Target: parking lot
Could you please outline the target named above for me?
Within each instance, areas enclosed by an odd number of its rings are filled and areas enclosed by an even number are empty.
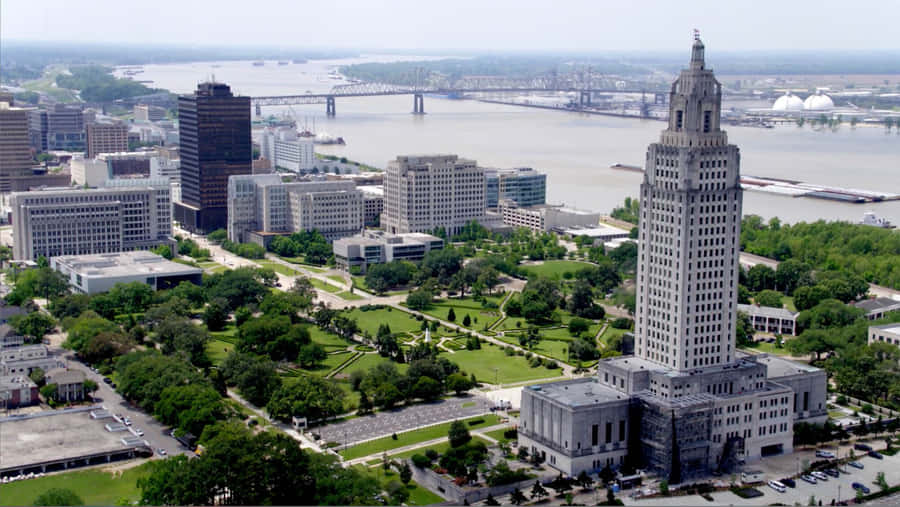
[[[325,442],[337,442],[343,445],[351,444],[414,429],[420,427],[474,416],[487,412],[491,405],[487,399],[479,396],[470,396],[462,398],[453,398],[425,404],[420,404],[389,411],[382,411],[372,415],[359,417],[348,421],[310,430],[311,432],[318,433]]]
[[[777,503],[788,505],[807,505],[811,496],[815,496],[816,500],[821,500],[823,505],[830,505],[833,499],[850,500],[855,498],[856,493],[850,485],[854,482],[859,482],[868,487],[873,493],[880,490],[874,482],[879,471],[883,471],[888,484],[892,485],[900,483],[900,456],[884,456],[883,461],[866,456],[857,460],[865,466],[862,470],[847,466],[848,474],[841,474],[839,478],[829,477],[827,481],[818,481],[815,485],[796,479],[796,488],[787,488],[784,493],[777,492],[764,483],[755,486],[764,496],[744,500],[728,490],[712,493],[713,502],[709,502],[697,495],[672,498],[660,497],[641,500],[622,496],[623,501],[629,505],[766,505]],[[779,479],[787,474],[769,473],[764,459],[761,465],[752,467],[766,471],[766,480]],[[802,451],[799,460],[815,460],[810,451]],[[782,457],[784,462],[789,462],[797,458],[791,455]]]

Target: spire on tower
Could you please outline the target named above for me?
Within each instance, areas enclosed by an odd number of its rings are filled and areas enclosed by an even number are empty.
[[[704,46],[700,38],[699,30],[695,29],[693,31],[695,41],[692,48],[691,67],[694,68],[698,68],[702,70],[704,67]]]

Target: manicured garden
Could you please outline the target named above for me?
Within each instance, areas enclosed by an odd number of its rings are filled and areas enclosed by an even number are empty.
[[[367,372],[379,364],[388,362],[392,362],[391,359],[383,357],[378,354],[365,354],[340,371],[341,376],[350,375],[355,371],[360,371]],[[395,364],[399,373],[405,373],[408,368],[408,364],[402,363],[395,363]]]
[[[287,276],[296,276],[301,274],[300,272],[292,268],[286,266],[280,263],[271,260],[263,259],[253,261],[262,267],[267,268],[271,268],[277,273]]]
[[[549,369],[544,366],[532,368],[524,357],[516,355],[509,356],[499,347],[487,342],[482,342],[482,348],[478,350],[461,350],[454,353],[442,353],[442,356],[458,364],[461,370],[468,374],[474,374],[480,382],[505,384],[549,378],[561,375],[561,369]]]
[[[342,299],[349,301],[355,301],[364,299],[364,297],[354,293],[347,291],[339,292],[336,295]]]
[[[565,260],[549,260],[539,264],[527,264],[519,267],[530,276],[541,276],[553,279],[560,280],[564,278],[564,273],[568,272],[573,274],[579,270],[585,267],[591,266],[592,264],[584,262]]]
[[[317,289],[325,291],[333,294],[343,291],[340,287],[327,283],[315,278],[309,278],[310,283]]]
[[[386,324],[390,326],[392,333],[417,332],[421,329],[421,322],[409,313],[393,308],[386,307],[375,310],[364,311],[357,307],[346,314],[356,320],[361,332],[368,331],[372,337],[377,335],[378,327],[382,324]]]
[[[444,437],[448,434],[451,422],[447,422],[437,425],[396,434],[396,441],[391,435],[352,446],[339,452],[344,458],[348,460],[385,452],[394,449]],[[478,416],[463,420],[470,430],[475,428],[492,426],[499,423],[499,417],[492,414],[482,416]]]
[[[411,481],[405,487],[410,496],[404,503],[411,506],[428,505],[445,502],[445,499],[433,493],[427,489],[419,485],[415,481]],[[382,488],[387,488],[390,483],[395,482],[400,482],[399,474],[393,469],[385,471],[380,465],[371,468],[359,465],[353,467],[363,474],[369,476],[380,484]]]

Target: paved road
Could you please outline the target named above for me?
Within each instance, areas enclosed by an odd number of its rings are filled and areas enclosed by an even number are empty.
[[[338,442],[344,446],[426,426],[479,415],[488,411],[491,402],[480,395],[461,398],[452,398],[430,403],[419,404],[388,411],[381,411],[372,415],[359,417],[343,422],[312,429],[310,431],[318,434],[327,442]]]

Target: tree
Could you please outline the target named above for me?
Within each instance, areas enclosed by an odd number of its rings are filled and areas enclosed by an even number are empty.
[[[40,368],[35,368],[28,376],[39,388],[44,386],[45,382],[45,372]]]
[[[349,340],[360,330],[355,319],[343,315],[339,315],[333,319],[333,324],[338,334],[344,339]]]
[[[448,436],[451,447],[459,447],[466,444],[471,440],[471,436],[465,423],[458,420],[452,422],[448,432]]]
[[[756,264],[747,271],[747,288],[753,292],[758,292],[763,290],[774,289],[775,285],[776,274],[775,270],[764,264]]]
[[[459,373],[453,373],[447,377],[446,384],[448,389],[455,392],[458,397],[465,392],[474,387],[473,382],[468,378],[466,376]]]
[[[298,292],[292,290],[287,292],[277,291],[270,292],[270,294],[266,295],[260,305],[260,309],[264,314],[273,316],[280,315],[288,317],[292,323],[297,323],[302,320],[299,315],[299,312],[303,312],[312,306],[313,298]]]
[[[462,326],[469,327],[471,326],[471,319],[468,313],[464,316],[462,323],[464,325]]]
[[[740,304],[750,304],[752,295],[750,291],[743,285],[738,284],[738,289],[737,302]]]
[[[229,316],[227,306],[227,301],[221,298],[217,298],[209,302],[204,311],[203,316],[203,320],[207,327],[211,331],[219,331],[224,329]]]
[[[428,309],[431,305],[433,297],[431,292],[422,288],[420,288],[408,294],[406,301],[406,306],[413,310],[420,311]]]
[[[515,505],[520,505],[528,500],[523,493],[517,488],[515,488],[510,495],[510,502]]]
[[[374,397],[374,403],[375,405],[384,409],[389,409],[391,408],[404,399],[403,395],[395,385],[385,382],[377,387]]]
[[[209,385],[177,385],[168,387],[162,391],[159,403],[155,407],[155,413],[163,423],[194,434],[201,434],[206,426],[224,418],[225,410],[221,396]]]
[[[266,315],[261,316],[261,317],[247,321],[238,329],[238,350],[258,354],[266,354],[270,343],[275,342],[278,338],[287,334],[291,329],[291,323],[288,317],[281,315],[276,316]]]
[[[208,241],[215,243],[221,243],[227,239],[227,231],[224,229],[217,229],[217,230],[210,232],[207,236]]]
[[[736,345],[739,347],[745,347],[752,344],[755,331],[750,320],[748,315],[742,312],[737,312],[737,315],[735,329]]]
[[[426,401],[432,401],[439,398],[443,391],[440,382],[428,376],[420,376],[413,387],[413,392],[415,396]]]
[[[43,340],[44,336],[55,328],[56,322],[52,317],[41,311],[33,311],[23,315],[14,315],[9,322],[12,328],[21,335],[39,341]]]
[[[253,404],[261,407],[266,405],[274,392],[281,387],[281,379],[278,375],[276,364],[267,358],[232,351],[221,365],[220,370],[227,384],[236,386],[242,395]]]
[[[47,384],[40,388],[39,392],[42,397],[49,403],[50,401],[55,399],[58,391],[58,384]]]
[[[568,311],[581,317],[602,318],[602,315],[598,316],[595,315],[603,309],[594,305],[594,296],[592,287],[586,279],[578,279],[573,286],[572,293],[567,304]]]
[[[310,421],[315,421],[338,415],[343,411],[345,393],[331,381],[311,376],[300,376],[297,381],[289,385],[285,385],[275,391],[266,406],[267,412],[273,417],[288,423],[293,416],[307,417]]]
[[[488,506],[499,506],[500,504],[493,496],[489,491],[489,494],[485,501],[485,505]]]
[[[297,358],[303,368],[311,368],[327,358],[327,354],[324,348],[320,344],[312,343],[302,346],[300,349]]]
[[[774,290],[762,290],[755,295],[754,300],[758,305],[762,306],[778,308],[782,308],[782,299],[783,295],[779,292]]]
[[[580,318],[573,318],[568,325],[568,332],[573,336],[578,336],[585,332],[589,330],[591,323],[590,321]]]
[[[135,347],[135,343],[127,336],[119,332],[106,332],[104,331],[90,338],[78,353],[78,355],[89,363],[96,364],[112,360],[131,351]]]
[[[549,495],[545,488],[540,484],[540,481],[536,481],[534,485],[531,490],[530,498],[533,500],[540,500]]]
[[[576,480],[580,487],[585,490],[589,490],[594,484],[594,480],[588,475],[586,471],[582,470],[578,475]]]
[[[451,307],[448,312],[447,316],[447,320],[450,322],[454,322],[456,318],[456,316],[453,308]]]
[[[400,478],[404,485],[408,485],[412,478],[412,470],[408,463],[404,462],[399,471]]]
[[[555,491],[558,496],[572,489],[571,482],[560,473],[554,480],[549,483],[549,487]]]
[[[33,505],[38,506],[77,506],[84,505],[83,499],[70,489],[60,488],[52,488],[43,492],[33,501]]]
[[[360,391],[360,400],[358,406],[358,415],[364,415],[372,412],[373,408],[373,404],[365,391]]]
[[[776,272],[775,282],[778,289],[788,295],[792,295],[795,289],[801,286],[811,285],[812,280],[811,275],[811,267],[805,263],[796,259],[790,258],[779,263]]]

